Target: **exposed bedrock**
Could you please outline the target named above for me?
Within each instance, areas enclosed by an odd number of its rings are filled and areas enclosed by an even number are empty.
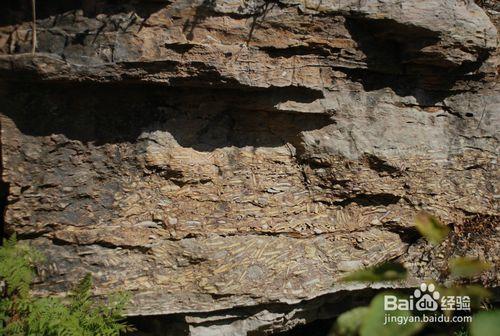
[[[39,1],[36,54],[31,55],[30,1],[4,1],[0,6],[0,92],[2,195],[6,194],[4,229],[40,248],[48,258],[35,288],[38,294],[64,294],[73,283],[89,270],[94,275],[96,296],[122,289],[134,293],[128,315],[157,315],[179,328],[177,334],[222,335],[269,334],[337,314],[339,304],[366,294],[361,287],[336,281],[350,271],[391,259],[402,260],[411,271],[409,280],[396,286],[408,287],[428,278],[447,283],[446,261],[457,255],[479,256],[495,264],[480,280],[490,286],[498,286],[500,264],[498,138],[500,107],[498,28],[500,8],[487,0],[483,9],[471,1],[314,1],[277,0],[273,1],[110,1]],[[449,240],[434,249],[418,238],[413,227],[415,213],[426,210],[454,228]]]

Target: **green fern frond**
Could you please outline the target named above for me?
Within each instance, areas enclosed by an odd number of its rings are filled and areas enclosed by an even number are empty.
[[[44,259],[41,254],[26,244],[19,243],[14,235],[4,241],[4,245],[0,249],[0,281],[3,289],[0,302],[0,335],[21,336],[119,336],[120,332],[131,330],[122,320],[122,315],[129,298],[128,294],[118,294],[109,298],[107,304],[99,303],[92,299],[92,277],[89,273],[75,286],[69,297],[69,304],[58,298],[33,298],[30,294],[30,286],[35,275],[35,265]]]

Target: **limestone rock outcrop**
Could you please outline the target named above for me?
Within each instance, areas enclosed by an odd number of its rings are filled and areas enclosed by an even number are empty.
[[[483,1],[483,7],[466,0],[379,1],[371,0],[134,0],[43,1],[37,4],[37,52],[31,55],[32,31],[29,1],[0,3],[0,95],[2,187],[6,197],[4,228],[40,248],[48,259],[35,290],[40,294],[65,294],[69,285],[89,271],[94,275],[97,295],[128,289],[134,296],[128,315],[174,315],[181,331],[193,335],[244,335],[249,331],[267,334],[338,314],[338,304],[349,292],[362,290],[361,286],[341,284],[338,279],[351,270],[393,259],[402,260],[412,271],[406,287],[427,278],[447,282],[446,261],[453,256],[469,254],[487,259],[496,266],[482,277],[484,283],[498,287],[500,266],[498,136],[500,105],[498,28],[500,9],[494,2]],[[450,239],[433,250],[414,233],[414,216],[424,209],[454,228]]]

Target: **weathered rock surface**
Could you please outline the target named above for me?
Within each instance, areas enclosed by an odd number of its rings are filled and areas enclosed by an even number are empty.
[[[486,2],[484,10],[471,1],[445,0],[403,1],[295,0],[255,1],[218,0],[204,1],[102,1],[88,0],[39,3],[36,54],[31,56],[31,32],[29,3],[0,4],[0,45],[2,181],[8,189],[5,229],[29,240],[49,257],[36,290],[41,294],[65,292],[74,281],[90,270],[95,276],[96,294],[129,289],[134,295],[129,315],[179,314],[183,332],[195,335],[244,335],[250,331],[266,334],[336,314],[346,289],[361,289],[335,281],[351,270],[398,257],[412,270],[407,286],[429,277],[446,283],[446,260],[455,255],[481,256],[496,266],[481,279],[494,287],[499,284],[498,133],[500,105],[498,29],[499,5]],[[422,209],[432,213],[455,229],[449,240],[434,250],[416,238],[413,217]]]

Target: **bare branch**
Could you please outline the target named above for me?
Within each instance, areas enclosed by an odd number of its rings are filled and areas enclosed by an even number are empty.
[[[34,55],[36,51],[37,39],[36,20],[36,0],[32,0],[32,55]]]

